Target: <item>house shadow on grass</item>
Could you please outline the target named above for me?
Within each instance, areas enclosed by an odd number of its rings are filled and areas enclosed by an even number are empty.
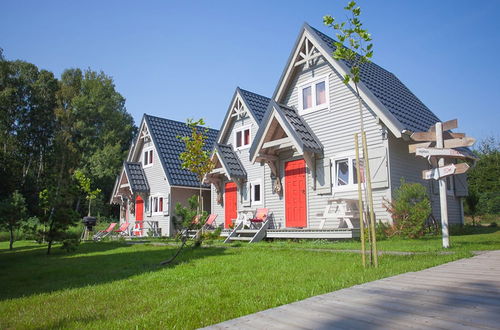
[[[102,284],[119,280],[149,272],[159,271],[166,268],[171,268],[183,263],[188,263],[198,259],[232,253],[222,248],[202,248],[194,249],[187,246],[172,264],[164,266],[159,266],[160,262],[169,258],[175,253],[178,247],[174,246],[163,246],[159,247],[142,245],[130,245],[120,242],[83,243],[74,253],[67,253],[55,246],[53,255],[46,256],[46,246],[27,250],[22,248],[13,252],[0,254],[0,281],[4,284],[0,294],[0,301],[7,299],[17,298],[62,290]]]

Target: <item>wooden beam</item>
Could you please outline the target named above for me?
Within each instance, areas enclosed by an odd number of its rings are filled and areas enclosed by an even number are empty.
[[[411,135],[411,139],[414,141],[420,142],[429,141],[436,141],[436,136],[435,132],[416,132]],[[443,136],[445,139],[460,138],[464,138],[466,134],[462,133],[443,132]]]
[[[466,137],[462,138],[459,138],[444,140],[444,148],[449,148],[466,147],[471,146],[475,143],[475,139],[471,137]],[[417,148],[426,148],[431,146],[432,142],[423,142],[425,143],[420,143],[409,145],[409,152],[411,153],[415,153]]]
[[[272,141],[266,142],[263,144],[262,149],[274,147],[278,147],[278,149],[286,148],[289,147],[293,146],[293,145],[288,137],[284,138],[283,138]]]
[[[280,158],[274,155],[264,154],[260,154],[259,153],[258,158],[268,161],[275,161],[279,159]]]
[[[452,129],[456,129],[458,126],[458,120],[456,119],[452,119],[454,120],[447,121],[442,123],[442,129],[443,131],[447,131]],[[435,132],[436,130],[436,125],[434,125],[429,128],[429,132]]]
[[[453,149],[445,148],[442,149],[438,148],[416,148],[416,156],[419,156],[427,158],[432,157],[448,157],[464,159],[468,159],[477,160],[477,158],[472,152],[468,151],[461,151]]]
[[[422,171],[422,178],[425,180],[435,179],[436,180],[452,175],[457,174],[462,174],[466,172],[471,167],[466,163],[462,163],[458,164],[452,164],[437,168]]]

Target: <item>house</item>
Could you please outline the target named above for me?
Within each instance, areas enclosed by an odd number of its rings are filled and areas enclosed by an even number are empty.
[[[163,236],[170,236],[174,235],[173,209],[178,202],[187,206],[187,199],[194,195],[199,195],[199,182],[195,174],[181,167],[180,153],[184,151],[184,143],[177,136],[186,136],[192,134],[190,129],[185,123],[144,114],[139,129],[139,133],[131,147],[128,156],[116,181],[110,203],[120,204],[120,223],[128,222],[132,224],[131,229],[133,236],[145,236],[152,234]],[[203,192],[204,209],[210,211],[210,188],[207,184],[202,186]],[[218,130],[208,129],[208,138],[206,142],[207,150],[212,150]]]
[[[300,32],[272,97],[268,98],[239,89],[235,93],[218,136],[213,158],[217,168],[206,178],[212,185],[212,210],[225,219],[226,229],[240,213],[254,210],[258,207],[267,207],[273,214],[267,237],[351,237],[357,233],[354,229],[347,236],[344,230],[334,230],[339,224],[325,222],[325,213],[331,203],[357,200],[357,185],[354,140],[354,134],[360,132],[360,115],[354,85],[345,86],[343,76],[349,68],[349,63],[332,59],[334,40],[305,23]],[[391,222],[391,217],[383,205],[385,200],[391,200],[403,177],[408,182],[419,182],[428,187],[432,201],[433,214],[436,219],[440,218],[438,189],[436,183],[421,179],[422,170],[431,168],[427,161],[408,152],[411,132],[424,131],[440,120],[395,75],[372,62],[362,66],[359,87],[362,104],[362,113],[369,151],[375,213],[377,221]],[[467,193],[466,177],[457,175],[448,179],[448,203],[450,223],[463,223],[462,199]]]

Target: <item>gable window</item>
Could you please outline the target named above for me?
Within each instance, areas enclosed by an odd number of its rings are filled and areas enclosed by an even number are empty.
[[[235,143],[236,149],[243,149],[249,147],[251,143],[251,134],[250,127],[245,127],[240,129],[235,132]]]
[[[152,165],[154,161],[154,153],[152,148],[147,148],[149,149],[145,149],[143,153],[143,167],[147,167],[152,166]]]
[[[313,80],[303,84],[298,89],[301,102],[300,107],[302,113],[305,113],[316,110],[328,108],[328,84],[327,77],[322,78]]]
[[[333,183],[334,187],[338,190],[347,189],[352,189],[358,183],[357,172],[357,166],[356,161],[354,156],[348,156],[344,157],[333,159]],[[364,182],[364,171],[363,160],[360,160],[360,177],[361,182]]]

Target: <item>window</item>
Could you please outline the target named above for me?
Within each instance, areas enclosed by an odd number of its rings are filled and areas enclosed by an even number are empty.
[[[163,214],[168,210],[168,199],[160,195],[156,195],[158,196],[151,196],[150,199],[150,203],[151,211],[152,215],[156,215]]]
[[[449,195],[453,196],[454,194],[454,183],[453,176],[448,176],[444,179],[446,179],[446,187],[447,195]]]
[[[250,127],[246,127],[238,130],[235,135],[235,143],[236,149],[243,149],[249,147],[251,143],[251,134]]]
[[[356,161],[354,156],[345,156],[347,157],[338,158],[333,161],[333,178],[334,186],[337,190],[348,189],[352,189],[353,185],[357,185],[358,181],[357,172],[357,166]],[[364,182],[364,169],[363,160],[360,160],[360,170],[361,182]]]
[[[252,184],[251,195],[252,193],[252,200],[253,204],[261,204],[262,202],[262,187],[261,180],[257,180],[259,181],[254,181]]]
[[[152,166],[154,159],[153,153],[153,149],[151,148],[147,148],[149,149],[144,150],[143,157],[143,167],[147,167]]]
[[[301,95],[301,103],[300,108],[303,113],[326,108],[328,107],[328,84],[326,78],[322,78],[304,84],[299,88],[299,92]]]

